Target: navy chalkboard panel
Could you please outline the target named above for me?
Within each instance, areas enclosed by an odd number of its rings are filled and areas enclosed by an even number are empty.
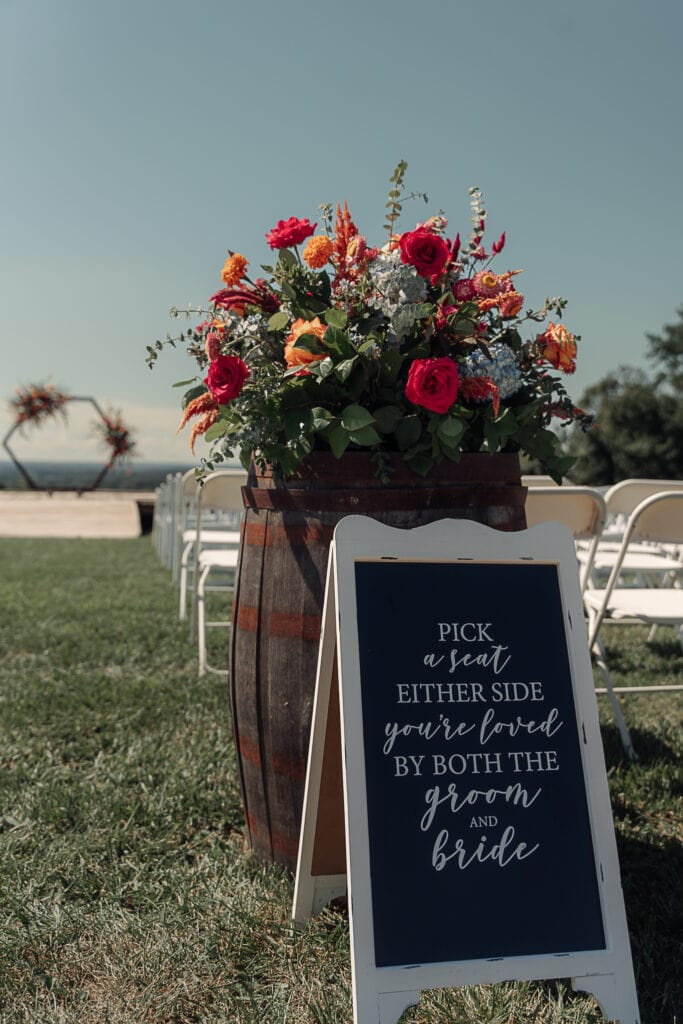
[[[355,573],[376,967],[605,950],[606,942],[581,757],[557,569],[555,564],[356,561]]]

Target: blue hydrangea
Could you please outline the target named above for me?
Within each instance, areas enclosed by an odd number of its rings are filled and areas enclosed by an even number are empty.
[[[490,360],[481,349],[477,349],[473,354],[467,356],[464,361],[459,364],[460,371],[463,377],[490,377],[498,388],[501,400],[508,398],[520,389],[523,382],[521,370],[514,353],[508,346],[501,342],[495,342],[488,347],[492,357]]]

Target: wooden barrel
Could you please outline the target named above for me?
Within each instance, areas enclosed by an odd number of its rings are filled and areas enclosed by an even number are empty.
[[[248,831],[252,849],[261,860],[277,862],[294,872],[296,863],[329,546],[336,523],[347,514],[364,514],[396,527],[411,528],[444,518],[471,519],[501,530],[525,529],[525,489],[522,485],[517,454],[464,454],[459,463],[443,462],[425,479],[409,471],[400,455],[390,457],[390,483],[382,484],[376,476],[376,463],[367,452],[346,453],[339,461],[330,453],[313,453],[284,485],[252,465],[243,493],[245,506],[239,574],[234,598],[230,681],[234,734]]]

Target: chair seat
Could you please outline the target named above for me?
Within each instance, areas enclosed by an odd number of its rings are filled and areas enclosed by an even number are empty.
[[[214,529],[203,527],[201,534],[202,544],[224,544],[239,545],[240,541],[240,532],[237,530],[230,530]],[[182,537],[183,545],[195,542],[197,538],[197,533],[196,529],[186,529],[183,533]]]
[[[203,549],[199,555],[199,563],[201,569],[207,566],[218,568],[233,569],[237,567],[239,552],[237,548],[218,548],[214,549]]]
[[[643,572],[660,572],[683,571],[683,563],[670,557],[652,552],[644,552],[628,551],[622,562],[622,569],[626,571]],[[594,559],[593,568],[599,570],[611,569],[616,562],[617,552],[603,552],[599,549]]]
[[[683,619],[683,589],[673,588],[630,588],[614,590],[610,596],[607,608],[607,616],[614,619],[635,618],[647,623],[678,625]],[[605,594],[604,590],[587,590],[584,594],[584,599],[587,605],[596,611],[602,607]]]

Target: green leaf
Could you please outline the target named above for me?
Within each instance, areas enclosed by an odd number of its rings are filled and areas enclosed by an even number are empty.
[[[418,442],[422,432],[422,425],[418,415],[410,415],[401,420],[396,428],[395,432],[398,445],[401,450],[405,451]]]
[[[289,323],[289,315],[285,312],[280,310],[273,314],[268,321],[268,328],[272,331],[279,331],[285,328]]]
[[[219,420],[212,425],[203,435],[206,441],[210,443],[225,435],[226,431],[226,427],[225,422]]]
[[[304,333],[297,337],[292,346],[295,349],[302,349],[310,353],[318,355],[326,351],[315,334]]]
[[[353,356],[355,357],[343,361],[336,365],[336,374],[342,381],[346,381],[354,369],[358,362],[358,356]]]
[[[331,412],[322,407],[314,407],[311,411],[313,419],[312,424],[314,430],[322,430],[328,427],[329,425],[335,418]]]
[[[324,340],[324,346],[332,353],[344,358],[349,358],[355,355],[356,352],[346,333],[337,326],[329,325],[325,333]]]
[[[193,399],[198,397],[207,392],[206,386],[202,384],[198,384],[183,395],[182,406],[183,410]]]
[[[406,455],[405,460],[410,467],[411,469],[419,475],[425,476],[430,472],[434,465],[434,459],[421,454],[413,456]]]
[[[448,448],[453,448],[458,446],[463,435],[466,429],[466,423],[453,417],[449,417],[441,422],[437,427],[436,434],[443,445]]]
[[[343,410],[341,417],[341,423],[345,430],[361,430],[365,427],[375,426],[375,417],[365,409],[353,402]]]
[[[350,442],[367,447],[381,443],[381,438],[373,426],[367,426],[349,433]]]
[[[283,419],[285,434],[288,440],[293,440],[299,438],[313,428],[313,416],[311,410],[299,407],[285,411]]]
[[[357,404],[351,404],[344,409],[341,416],[341,423],[345,430],[350,432],[362,430],[363,428],[374,424],[374,417],[368,410]]]
[[[350,439],[348,433],[341,425],[337,425],[326,434],[326,438],[335,457],[340,458],[350,444]]]
[[[374,411],[375,424],[380,433],[385,434],[392,434],[396,429],[403,416],[402,410],[398,406],[390,405],[380,407],[380,408]]]
[[[397,378],[403,361],[403,357],[399,351],[395,349],[390,349],[382,353],[380,362],[381,372],[381,379],[383,384],[393,384]]]
[[[193,376],[193,378],[177,382],[172,385],[173,388],[179,387],[186,386],[194,383],[197,378]]]
[[[317,374],[320,378],[324,379],[334,372],[334,363],[330,357],[327,357],[317,364]]]
[[[283,270],[289,269],[297,265],[297,260],[295,255],[289,249],[281,248],[279,251],[278,263]]]
[[[348,319],[347,314],[342,310],[333,308],[327,310],[324,314],[324,318],[327,324],[342,329],[346,327]]]

